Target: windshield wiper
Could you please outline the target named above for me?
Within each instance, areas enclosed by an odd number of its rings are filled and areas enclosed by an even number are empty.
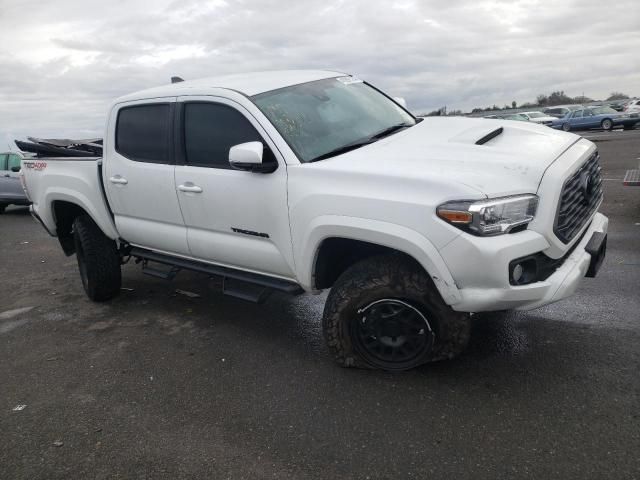
[[[376,142],[378,140],[395,132],[413,126],[409,124],[403,123],[391,126],[377,133],[366,139],[357,141],[337,148],[312,159],[308,162],[313,162],[342,154],[368,144]]]
[[[361,147],[362,146],[375,142],[378,139],[372,138],[367,138],[369,139],[360,140],[337,148],[325,153],[308,161],[313,162],[336,156]]]
[[[398,131],[411,127],[412,125],[404,123],[396,124],[389,127],[377,133],[369,138],[372,139],[377,140],[389,135]]]

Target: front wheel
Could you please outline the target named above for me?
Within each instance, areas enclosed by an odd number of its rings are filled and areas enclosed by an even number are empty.
[[[563,131],[567,132],[571,130],[571,127],[569,123],[564,123],[562,126]]]
[[[604,119],[601,123],[601,127],[605,130],[610,131],[608,130],[612,130],[613,126],[613,124],[612,120],[608,119]]]
[[[470,318],[468,314],[456,312],[444,303],[430,278],[416,262],[396,254],[373,257],[362,261],[349,268],[337,280],[328,297],[323,316],[323,328],[326,341],[337,362],[346,367],[375,368],[390,371],[404,371],[432,361],[454,357],[463,351],[469,341],[470,327]]]
[[[82,283],[87,296],[92,300],[97,302],[109,300],[114,297],[120,292],[121,284],[121,268],[120,257],[117,251],[116,243],[105,235],[89,216],[84,215],[76,218],[73,225],[75,250]]]

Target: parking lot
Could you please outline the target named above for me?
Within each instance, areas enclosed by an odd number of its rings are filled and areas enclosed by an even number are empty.
[[[535,311],[476,315],[469,350],[457,360],[430,365],[403,374],[341,369],[333,363],[322,337],[320,323],[325,295],[289,297],[275,293],[266,304],[256,305],[219,294],[219,285],[202,274],[182,273],[171,283],[143,275],[133,261],[123,269],[123,293],[110,303],[94,304],[84,296],[74,257],[65,257],[58,244],[22,208],[10,207],[0,219],[0,478],[357,478],[574,478],[640,479],[640,195],[640,188],[621,185],[626,169],[637,168],[640,155],[640,129],[629,131],[589,132],[584,135],[599,145],[606,197],[601,211],[610,217],[607,258],[596,279],[586,279],[573,298]],[[199,294],[195,298],[175,290]]]

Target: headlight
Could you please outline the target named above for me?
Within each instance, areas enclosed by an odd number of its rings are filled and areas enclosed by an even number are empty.
[[[437,215],[444,220],[453,225],[475,235],[486,236],[508,233],[518,227],[524,227],[534,218],[539,198],[535,195],[519,195],[507,197],[477,201],[455,201],[446,203],[437,207]]]

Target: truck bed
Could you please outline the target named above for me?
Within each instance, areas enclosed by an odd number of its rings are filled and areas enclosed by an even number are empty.
[[[53,157],[22,159],[22,171],[28,194],[33,203],[31,209],[32,213],[38,218],[52,235],[56,236],[55,207],[56,202],[69,202],[78,205],[91,215],[98,225],[107,236],[116,240],[118,236],[104,191],[102,177],[102,157]]]

